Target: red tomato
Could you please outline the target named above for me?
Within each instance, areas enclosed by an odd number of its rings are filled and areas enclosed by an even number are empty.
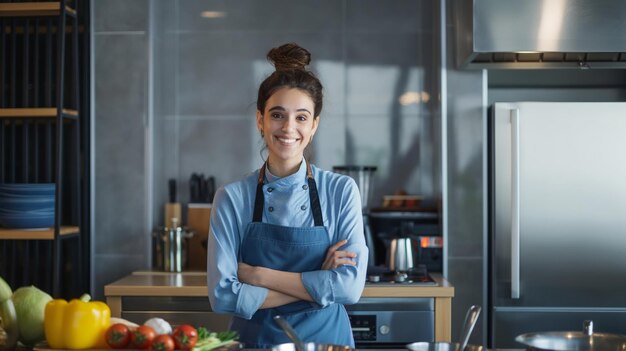
[[[198,339],[198,335],[197,331],[193,326],[185,324],[186,325],[180,325],[175,328],[172,333],[175,343],[176,349],[185,350],[191,350],[195,345]]]
[[[133,348],[144,349],[148,349],[151,345],[156,336],[156,333],[153,328],[145,325],[138,326],[138,328],[131,332],[131,344]]]
[[[164,334],[156,336],[152,342],[150,349],[158,351],[173,351],[175,347],[175,343],[173,338],[169,335]]]
[[[110,326],[107,330],[105,335],[106,343],[111,347],[116,349],[125,348],[129,344],[130,340],[130,332],[127,326],[123,324],[119,323],[115,323]]]

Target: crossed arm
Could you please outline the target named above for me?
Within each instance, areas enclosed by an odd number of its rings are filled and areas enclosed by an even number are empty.
[[[238,278],[241,282],[261,287],[265,287],[269,290],[266,298],[260,308],[263,309],[276,307],[301,300],[310,301],[314,301],[306,289],[301,278],[301,273],[276,270],[260,266],[253,266],[243,263],[239,263],[238,268]],[[342,265],[357,265],[353,258],[356,258],[356,253],[348,251],[339,250],[339,248],[347,243],[347,240],[341,240],[329,248],[321,268],[323,270],[327,270],[334,269]]]

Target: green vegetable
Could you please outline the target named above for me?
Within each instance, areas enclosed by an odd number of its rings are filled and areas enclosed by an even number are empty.
[[[48,302],[52,300],[51,296],[34,286],[18,288],[13,294],[12,300],[15,306],[19,328],[19,341],[26,345],[32,345],[45,339],[44,326],[44,321],[45,307]]]
[[[8,299],[12,297],[12,291],[10,287],[2,277],[0,277],[0,302],[3,302]]]
[[[231,344],[235,343],[239,336],[236,331],[212,332],[203,327],[197,328],[198,334],[198,341],[192,351],[209,351],[223,346],[227,346]]]
[[[7,299],[0,303],[0,333],[4,337],[0,337],[0,350],[12,350],[17,344],[19,333],[16,311],[12,299]]]

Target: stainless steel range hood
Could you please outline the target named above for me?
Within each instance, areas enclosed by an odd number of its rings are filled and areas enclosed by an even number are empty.
[[[460,67],[505,69],[542,68],[626,68],[626,1],[622,0],[454,0],[454,13],[456,24],[457,62]]]

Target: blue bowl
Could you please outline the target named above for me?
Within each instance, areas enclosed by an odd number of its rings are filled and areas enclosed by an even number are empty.
[[[0,185],[0,194],[2,193],[20,195],[54,195],[56,187],[54,183],[5,183]]]
[[[54,198],[32,199],[18,199],[0,198],[0,210],[16,211],[23,212],[39,210],[54,210],[55,201]]]
[[[54,225],[54,216],[30,217],[10,217],[0,216],[0,225],[6,228],[19,229],[36,229],[49,228]]]
[[[46,199],[55,198],[55,194],[15,194],[13,193],[0,191],[0,199],[15,199],[19,200],[32,199],[38,200],[36,199]]]
[[[54,208],[50,209],[46,209],[34,210],[25,211],[6,209],[0,208],[0,216],[48,216],[52,215],[53,216],[55,212]]]

